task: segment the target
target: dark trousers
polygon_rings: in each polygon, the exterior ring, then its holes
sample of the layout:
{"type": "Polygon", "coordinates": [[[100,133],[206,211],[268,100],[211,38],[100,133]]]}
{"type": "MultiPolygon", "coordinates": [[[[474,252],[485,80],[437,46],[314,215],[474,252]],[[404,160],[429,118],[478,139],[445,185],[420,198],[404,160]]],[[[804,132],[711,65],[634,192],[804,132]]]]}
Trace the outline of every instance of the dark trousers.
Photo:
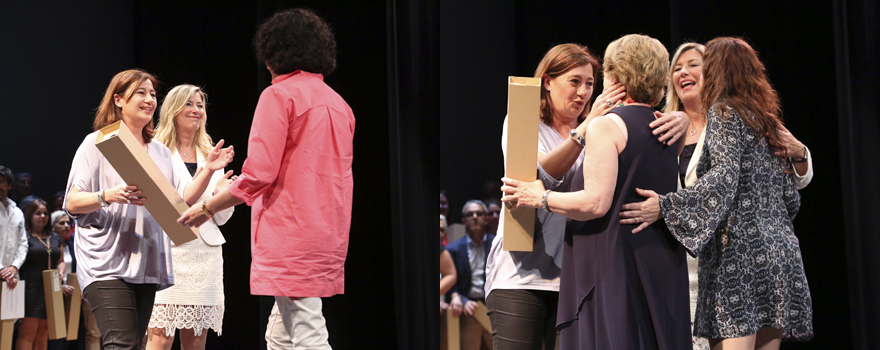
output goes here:
{"type": "Polygon", "coordinates": [[[92,282],[84,291],[84,296],[91,306],[94,315],[102,336],[104,350],[127,349],[135,350],[140,348],[141,343],[145,338],[146,331],[152,311],[157,285],[153,284],[133,284],[120,280],[92,282]]]}
{"type": "Polygon", "coordinates": [[[494,349],[533,350],[547,350],[558,349],[558,333],[555,328],[556,323],[558,300],[558,292],[531,290],[503,289],[494,289],[487,298],[487,307],[492,329],[494,349]]]}

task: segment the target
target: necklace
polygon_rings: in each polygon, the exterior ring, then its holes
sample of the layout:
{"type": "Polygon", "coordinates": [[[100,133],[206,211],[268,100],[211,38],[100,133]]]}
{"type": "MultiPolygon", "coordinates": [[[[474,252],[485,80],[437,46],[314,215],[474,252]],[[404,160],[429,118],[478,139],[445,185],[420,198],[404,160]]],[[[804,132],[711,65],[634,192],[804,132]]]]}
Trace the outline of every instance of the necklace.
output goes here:
{"type": "Polygon", "coordinates": [[[50,237],[45,237],[45,242],[42,237],[38,237],[34,232],[30,232],[31,236],[37,238],[40,243],[46,247],[47,251],[47,269],[51,269],[51,255],[52,251],[50,243],[49,244],[50,237]]]}
{"type": "Polygon", "coordinates": [[[703,125],[699,125],[698,127],[693,129],[689,129],[689,135],[691,136],[695,135],[695,133],[703,128],[703,125]]]}

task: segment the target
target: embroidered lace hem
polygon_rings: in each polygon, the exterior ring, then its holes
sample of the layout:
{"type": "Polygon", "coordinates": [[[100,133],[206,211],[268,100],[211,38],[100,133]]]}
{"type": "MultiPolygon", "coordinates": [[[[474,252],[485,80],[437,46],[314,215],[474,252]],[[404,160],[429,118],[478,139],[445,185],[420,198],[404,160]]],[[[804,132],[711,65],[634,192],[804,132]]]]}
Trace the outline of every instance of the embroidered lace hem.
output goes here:
{"type": "Polygon", "coordinates": [[[174,336],[176,329],[193,329],[196,336],[201,336],[203,329],[213,329],[218,335],[222,335],[222,324],[224,313],[224,306],[193,305],[156,304],[153,308],[149,323],[149,327],[159,329],[164,328],[166,331],[166,336],[174,336]]]}

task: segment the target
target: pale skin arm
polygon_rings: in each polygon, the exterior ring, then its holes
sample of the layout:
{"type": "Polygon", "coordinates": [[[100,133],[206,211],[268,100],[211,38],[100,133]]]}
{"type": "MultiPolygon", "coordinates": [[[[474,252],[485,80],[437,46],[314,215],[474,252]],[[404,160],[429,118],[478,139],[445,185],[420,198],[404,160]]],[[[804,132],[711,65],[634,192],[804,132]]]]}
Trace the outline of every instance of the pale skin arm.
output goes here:
{"type": "Polygon", "coordinates": [[[453,293],[449,304],[449,309],[451,309],[453,313],[453,316],[458,317],[462,312],[462,306],[461,299],[458,293],[453,293]]]}
{"type": "MultiPolygon", "coordinates": [[[[212,213],[216,213],[222,210],[244,203],[244,201],[235,197],[229,192],[228,187],[204,202],[205,207],[212,213]]],[[[176,221],[179,223],[191,227],[198,227],[207,222],[210,218],[206,216],[202,208],[202,205],[193,205],[176,221]]]]}
{"type": "MultiPolygon", "coordinates": [[[[538,161],[543,169],[555,179],[560,179],[569,171],[579,156],[583,148],[575,142],[569,139],[548,153],[543,155],[539,155],[538,161]]],[[[608,87],[597,97],[587,118],[577,127],[577,131],[580,135],[584,135],[590,122],[597,117],[605,114],[619,104],[621,99],[626,96],[625,87],[616,83],[608,87]],[[611,101],[613,105],[609,106],[604,101],[611,101]]]]}
{"type": "Polygon", "coordinates": [[[215,146],[208,155],[206,164],[204,168],[197,172],[192,182],[188,184],[184,190],[184,198],[187,204],[191,206],[197,202],[208,186],[214,171],[222,169],[232,161],[234,154],[233,146],[221,149],[225,141],[221,139],[215,146]]]}
{"type": "MultiPolygon", "coordinates": [[[[584,172],[585,189],[577,192],[550,192],[547,198],[548,205],[552,211],[573,219],[583,221],[594,219],[604,216],[610,208],[615,187],[618,168],[617,157],[626,145],[625,127],[615,114],[597,118],[589,126],[585,138],[589,146],[585,150],[584,162],[593,165],[589,171],[584,172]]],[[[502,178],[505,185],[501,188],[505,195],[501,201],[510,204],[511,211],[521,207],[541,208],[544,189],[543,184],[539,181],[528,183],[512,179],[502,178]]]]}
{"type": "MultiPolygon", "coordinates": [[[[67,198],[67,210],[73,215],[86,214],[99,210],[101,206],[97,196],[101,192],[82,192],[75,185],[70,191],[67,198]]],[[[103,195],[106,203],[127,203],[130,197],[130,204],[135,205],[142,206],[146,198],[142,197],[142,192],[135,186],[128,186],[124,184],[105,190],[103,195]]]]}
{"type": "MultiPolygon", "coordinates": [[[[59,271],[59,279],[60,277],[62,282],[66,271],[66,264],[64,261],[64,251],[62,248],[61,253],[60,261],[57,266],[57,268],[59,271]]],[[[69,296],[73,294],[73,287],[66,284],[62,284],[62,292],[65,296],[69,296]]]]}
{"type": "Polygon", "coordinates": [[[447,293],[454,285],[457,280],[457,274],[451,256],[448,251],[443,250],[440,256],[440,272],[442,276],[440,280],[440,295],[447,293]]]}

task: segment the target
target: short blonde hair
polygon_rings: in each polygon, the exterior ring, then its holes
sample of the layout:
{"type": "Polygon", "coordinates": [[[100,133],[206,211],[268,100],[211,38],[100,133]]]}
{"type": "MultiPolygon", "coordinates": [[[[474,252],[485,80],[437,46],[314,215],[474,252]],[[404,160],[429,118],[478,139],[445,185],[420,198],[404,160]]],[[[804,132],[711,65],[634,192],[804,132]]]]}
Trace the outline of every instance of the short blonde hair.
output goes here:
{"type": "Polygon", "coordinates": [[[667,84],[669,65],[668,51],[658,40],[645,35],[631,34],[622,37],[609,44],[606,50],[603,63],[604,69],[603,74],[624,86],[629,96],[637,102],[645,103],[654,106],[663,100],[664,88],[667,84]]]}
{"type": "MultiPolygon", "coordinates": [[[[201,88],[193,85],[184,84],[173,87],[164,99],[160,111],[160,115],[159,124],[156,130],[155,139],[163,144],[173,152],[176,148],[178,141],[175,118],[186,106],[186,104],[194,94],[199,93],[207,107],[207,94],[203,92],[201,88]]],[[[207,156],[213,147],[213,143],[210,136],[206,131],[206,118],[203,118],[194,138],[193,139],[193,144],[203,155],[207,156]]]]}
{"type": "Polygon", "coordinates": [[[705,54],[705,46],[701,44],[692,42],[688,42],[679,46],[670,62],[670,67],[668,75],[666,102],[664,109],[665,113],[676,111],[684,111],[684,107],[679,97],[675,91],[674,83],[672,77],[674,73],[674,67],[681,55],[690,50],[694,50],[700,53],[701,57],[705,54]]]}

